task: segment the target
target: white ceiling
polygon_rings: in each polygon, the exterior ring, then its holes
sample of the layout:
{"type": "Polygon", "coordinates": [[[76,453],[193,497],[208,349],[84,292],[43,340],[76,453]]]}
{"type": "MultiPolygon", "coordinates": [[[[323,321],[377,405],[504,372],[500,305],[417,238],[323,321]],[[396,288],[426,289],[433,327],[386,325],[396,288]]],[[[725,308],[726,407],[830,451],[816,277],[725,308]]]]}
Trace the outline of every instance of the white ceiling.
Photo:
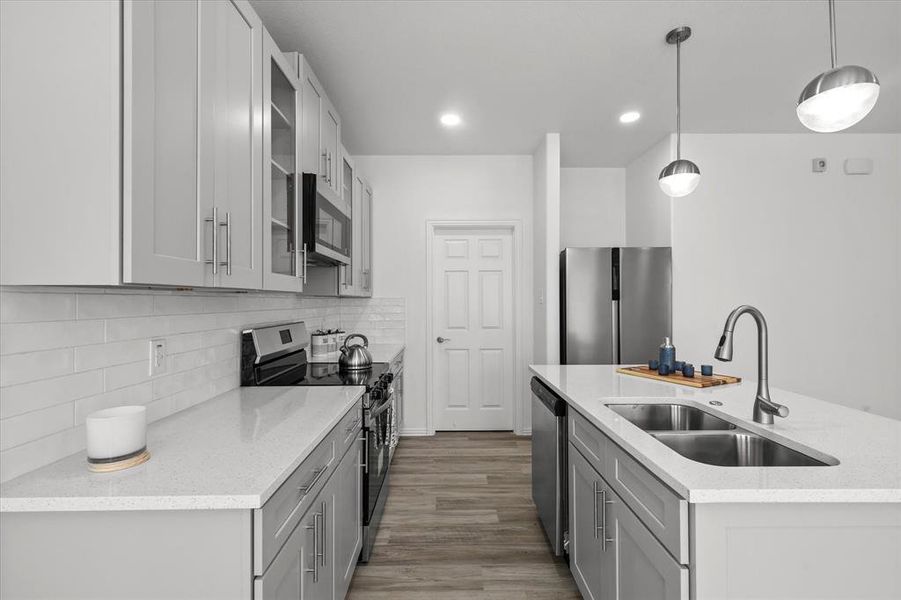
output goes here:
{"type": "MultiPolygon", "coordinates": [[[[345,144],[353,154],[531,154],[544,132],[561,132],[563,166],[623,166],[674,129],[675,50],[664,42],[665,33],[674,26],[690,24],[694,35],[683,47],[683,130],[689,132],[804,132],[794,113],[797,96],[807,82],[830,65],[826,1],[609,1],[605,2],[547,1],[325,1],[251,0],[281,49],[304,52],[343,118],[345,144]],[[442,129],[437,116],[449,109],[460,113],[465,124],[456,130],[442,129]],[[618,115],[628,109],[640,110],[643,119],[627,127],[618,123],[618,115]]],[[[836,8],[839,64],[860,64],[874,70],[882,84],[880,100],[871,114],[849,132],[901,132],[901,1],[838,0],[836,8]]]]}

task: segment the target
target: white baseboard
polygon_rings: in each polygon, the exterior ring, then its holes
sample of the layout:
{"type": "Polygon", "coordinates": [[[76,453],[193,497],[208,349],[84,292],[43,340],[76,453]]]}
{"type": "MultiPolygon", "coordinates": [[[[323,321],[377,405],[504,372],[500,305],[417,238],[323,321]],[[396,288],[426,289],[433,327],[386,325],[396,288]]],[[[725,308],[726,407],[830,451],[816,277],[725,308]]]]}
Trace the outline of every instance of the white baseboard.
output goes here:
{"type": "Polygon", "coordinates": [[[404,437],[429,436],[434,435],[434,433],[425,428],[404,428],[399,432],[399,436],[404,437]]]}

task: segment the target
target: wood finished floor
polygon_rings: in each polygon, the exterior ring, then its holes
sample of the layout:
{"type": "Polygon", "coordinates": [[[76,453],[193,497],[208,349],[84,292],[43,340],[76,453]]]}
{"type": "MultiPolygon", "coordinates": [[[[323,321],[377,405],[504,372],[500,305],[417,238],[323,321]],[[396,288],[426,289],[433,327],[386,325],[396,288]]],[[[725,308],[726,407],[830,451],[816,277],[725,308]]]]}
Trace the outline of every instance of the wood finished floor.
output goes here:
{"type": "Polygon", "coordinates": [[[564,562],[554,558],[541,528],[531,497],[530,439],[503,432],[443,432],[433,437],[402,438],[392,463],[391,490],[370,563],[357,568],[348,596],[349,600],[407,600],[424,598],[430,600],[513,600],[576,599],[581,598],[564,562]]]}

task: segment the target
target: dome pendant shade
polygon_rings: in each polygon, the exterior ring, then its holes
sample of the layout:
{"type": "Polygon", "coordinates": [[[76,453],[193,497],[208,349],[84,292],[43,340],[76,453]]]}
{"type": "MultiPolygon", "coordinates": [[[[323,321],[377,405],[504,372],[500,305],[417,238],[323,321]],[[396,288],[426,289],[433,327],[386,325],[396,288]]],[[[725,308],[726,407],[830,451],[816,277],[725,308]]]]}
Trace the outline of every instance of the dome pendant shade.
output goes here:
{"type": "Polygon", "coordinates": [[[841,131],[861,121],[874,107],[879,96],[880,84],[874,73],[864,67],[853,65],[849,65],[828,70],[819,75],[806,85],[798,100],[797,115],[802,124],[813,131],[827,133],[841,131]]]}
{"type": "Polygon", "coordinates": [[[696,164],[689,160],[685,159],[677,159],[666,166],[661,172],[658,178],[658,183],[662,191],[670,197],[680,197],[685,196],[693,192],[698,186],[700,179],[700,171],[696,164]]]}

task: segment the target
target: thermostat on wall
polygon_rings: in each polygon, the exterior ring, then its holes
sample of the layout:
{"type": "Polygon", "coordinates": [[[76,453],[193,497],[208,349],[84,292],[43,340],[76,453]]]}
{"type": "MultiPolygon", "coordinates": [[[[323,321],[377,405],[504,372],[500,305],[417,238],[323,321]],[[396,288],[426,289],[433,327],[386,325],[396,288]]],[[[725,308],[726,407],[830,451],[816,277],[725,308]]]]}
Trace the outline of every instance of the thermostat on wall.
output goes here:
{"type": "Polygon", "coordinates": [[[867,175],[872,173],[873,167],[873,163],[872,159],[862,158],[850,158],[845,160],[844,165],[844,173],[850,175],[867,175]]]}

